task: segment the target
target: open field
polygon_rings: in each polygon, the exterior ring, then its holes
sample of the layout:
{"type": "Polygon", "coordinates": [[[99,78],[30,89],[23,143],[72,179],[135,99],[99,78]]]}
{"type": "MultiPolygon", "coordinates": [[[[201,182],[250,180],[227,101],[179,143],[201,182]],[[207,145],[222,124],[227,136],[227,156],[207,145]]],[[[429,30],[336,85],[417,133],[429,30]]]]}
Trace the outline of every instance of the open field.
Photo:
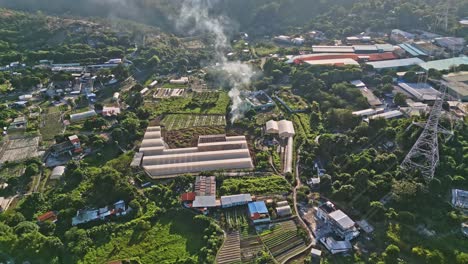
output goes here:
{"type": "Polygon", "coordinates": [[[187,93],[186,96],[166,98],[157,102],[146,102],[145,107],[152,112],[153,116],[157,116],[163,114],[173,114],[177,113],[192,114],[202,114],[225,115],[230,102],[230,99],[226,91],[211,91],[209,92],[197,92],[187,93]]]}
{"type": "Polygon", "coordinates": [[[224,115],[194,115],[176,114],[172,114],[164,117],[161,123],[167,130],[177,130],[186,128],[197,127],[220,126],[226,126],[226,119],[224,115]]]}
{"type": "Polygon", "coordinates": [[[164,83],[162,86],[162,88],[172,88],[170,89],[177,88],[187,88],[187,84],[176,84],[168,83],[164,83]]]}
{"type": "Polygon", "coordinates": [[[59,112],[55,112],[51,113],[47,113],[42,115],[42,117],[40,131],[43,141],[49,141],[53,140],[55,135],[57,135],[61,133],[63,129],[63,127],[61,119],[61,113],[59,112]]]}
{"type": "Polygon", "coordinates": [[[25,160],[31,158],[38,157],[43,153],[38,152],[39,143],[40,139],[39,137],[24,137],[20,138],[6,141],[0,143],[0,163],[25,160]]]}
{"type": "Polygon", "coordinates": [[[195,257],[200,253],[200,249],[204,246],[203,236],[203,232],[206,226],[196,224],[193,219],[194,215],[187,211],[182,210],[170,211],[163,215],[157,222],[153,224],[149,230],[145,231],[140,230],[136,227],[125,229],[120,232],[115,234],[110,240],[104,244],[99,245],[85,256],[82,263],[106,263],[109,261],[119,259],[138,258],[141,263],[173,263],[191,257],[195,257]]]}
{"type": "Polygon", "coordinates": [[[261,239],[268,248],[277,261],[281,263],[291,255],[296,252],[303,250],[306,246],[305,241],[299,236],[297,231],[297,227],[293,220],[278,223],[270,230],[265,232],[260,235],[261,239]]]}

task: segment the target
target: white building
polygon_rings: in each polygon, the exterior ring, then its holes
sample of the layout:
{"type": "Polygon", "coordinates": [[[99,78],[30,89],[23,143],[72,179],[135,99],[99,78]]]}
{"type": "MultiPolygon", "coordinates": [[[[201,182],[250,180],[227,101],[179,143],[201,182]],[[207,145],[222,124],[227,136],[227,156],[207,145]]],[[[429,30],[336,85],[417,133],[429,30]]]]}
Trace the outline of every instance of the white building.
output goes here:
{"type": "Polygon", "coordinates": [[[235,136],[229,137],[225,135],[220,135],[200,136],[198,142],[197,147],[172,149],[167,148],[161,135],[161,131],[160,127],[148,127],[147,131],[141,144],[140,152],[144,153],[142,164],[143,167],[151,177],[162,178],[174,177],[181,174],[188,173],[195,173],[204,171],[223,170],[248,169],[253,169],[253,165],[245,136],[235,136]]]}
{"type": "Polygon", "coordinates": [[[77,122],[93,117],[97,115],[97,113],[93,110],[89,110],[91,111],[81,112],[83,113],[71,114],[70,117],[70,122],[77,122]]]}
{"type": "Polygon", "coordinates": [[[51,179],[53,180],[60,179],[63,175],[65,171],[65,166],[56,166],[52,171],[50,178],[51,179]]]}

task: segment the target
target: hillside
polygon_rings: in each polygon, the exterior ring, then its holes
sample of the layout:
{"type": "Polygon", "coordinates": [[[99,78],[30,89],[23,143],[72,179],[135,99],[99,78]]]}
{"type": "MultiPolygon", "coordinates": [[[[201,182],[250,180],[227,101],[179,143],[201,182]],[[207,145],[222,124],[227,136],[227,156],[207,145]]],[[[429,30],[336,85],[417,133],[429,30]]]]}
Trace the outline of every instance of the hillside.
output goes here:
{"type": "MultiPolygon", "coordinates": [[[[441,0],[413,0],[404,2],[392,0],[332,0],[328,1],[320,0],[258,0],[254,1],[244,0],[233,1],[229,0],[209,1],[212,14],[223,14],[231,20],[232,27],[260,36],[307,25],[311,29],[317,29],[339,34],[357,32],[365,30],[369,27],[413,27],[430,28],[436,21],[436,14],[440,13],[440,5],[446,2],[441,0]]],[[[158,27],[166,31],[185,34],[177,30],[174,23],[178,18],[180,7],[185,1],[154,0],[156,1],[136,0],[107,1],[82,0],[80,5],[71,5],[71,0],[51,0],[45,1],[23,0],[12,1],[6,0],[0,0],[0,6],[29,11],[41,11],[52,14],[110,18],[123,18],[158,27]]],[[[468,0],[456,1],[449,11],[451,24],[455,25],[456,19],[468,14],[468,0]]]]}

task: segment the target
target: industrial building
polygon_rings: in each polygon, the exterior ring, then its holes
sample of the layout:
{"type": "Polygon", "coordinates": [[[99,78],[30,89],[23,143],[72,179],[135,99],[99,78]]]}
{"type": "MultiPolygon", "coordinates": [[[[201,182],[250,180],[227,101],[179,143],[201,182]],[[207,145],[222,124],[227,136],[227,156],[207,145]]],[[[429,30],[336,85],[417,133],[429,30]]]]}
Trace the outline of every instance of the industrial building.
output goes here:
{"type": "Polygon", "coordinates": [[[339,60],[338,59],[344,60],[345,59],[351,59],[357,62],[360,61],[376,61],[396,59],[399,58],[392,52],[385,52],[381,53],[362,54],[350,53],[328,53],[312,54],[293,56],[286,63],[294,63],[298,64],[304,62],[314,63],[314,61],[339,60]]]}
{"type": "Polygon", "coordinates": [[[436,44],[450,51],[455,52],[459,52],[463,51],[466,42],[464,38],[452,37],[441,37],[439,38],[435,38],[434,41],[436,44]]]}
{"type": "Polygon", "coordinates": [[[318,46],[312,46],[312,49],[313,53],[357,53],[361,54],[372,53],[393,52],[396,48],[392,45],[388,44],[377,44],[373,45],[363,45],[341,46],[322,46],[316,45],[318,46]]]}
{"type": "Polygon", "coordinates": [[[314,60],[309,60],[303,61],[306,63],[312,65],[324,65],[339,66],[352,65],[359,66],[359,64],[356,60],[347,58],[343,58],[345,59],[334,59],[314,60]]]}
{"type": "Polygon", "coordinates": [[[426,83],[412,83],[400,82],[399,81],[398,86],[415,99],[421,101],[433,101],[437,99],[437,98],[441,96],[440,92],[435,89],[430,85],[426,83]]]}
{"type": "Polygon", "coordinates": [[[253,169],[253,165],[245,136],[234,136],[218,135],[200,136],[196,147],[172,149],[167,148],[165,143],[161,135],[161,127],[148,127],[141,145],[140,151],[144,154],[142,161],[142,165],[145,170],[151,177],[158,178],[169,178],[186,173],[195,173],[205,171],[221,170],[244,169],[253,169]]]}
{"type": "Polygon", "coordinates": [[[464,70],[464,72],[453,73],[446,75],[443,76],[444,83],[447,87],[447,92],[453,97],[462,101],[468,101],[468,72],[464,70]]]}
{"type": "Polygon", "coordinates": [[[423,64],[425,62],[424,61],[418,58],[405,58],[407,59],[403,59],[387,60],[383,61],[367,62],[366,64],[373,66],[374,69],[377,70],[392,69],[396,70],[400,68],[405,68],[417,65],[423,64]]]}
{"type": "Polygon", "coordinates": [[[459,57],[450,58],[448,59],[436,60],[423,63],[420,64],[420,67],[427,71],[430,69],[434,69],[439,71],[443,71],[453,69],[451,68],[457,67],[464,64],[468,64],[468,57],[466,56],[461,56],[459,57]]]}
{"type": "Polygon", "coordinates": [[[413,45],[409,43],[404,43],[397,45],[404,50],[409,54],[414,57],[427,57],[428,55],[426,52],[413,45]]]}
{"type": "Polygon", "coordinates": [[[383,113],[385,109],[383,108],[370,108],[368,109],[361,110],[357,111],[351,113],[354,115],[364,117],[369,117],[378,114],[383,113]]]}
{"type": "Polygon", "coordinates": [[[414,39],[415,39],[416,35],[402,30],[397,29],[393,29],[391,32],[390,39],[395,42],[400,43],[410,41],[414,39]]]}

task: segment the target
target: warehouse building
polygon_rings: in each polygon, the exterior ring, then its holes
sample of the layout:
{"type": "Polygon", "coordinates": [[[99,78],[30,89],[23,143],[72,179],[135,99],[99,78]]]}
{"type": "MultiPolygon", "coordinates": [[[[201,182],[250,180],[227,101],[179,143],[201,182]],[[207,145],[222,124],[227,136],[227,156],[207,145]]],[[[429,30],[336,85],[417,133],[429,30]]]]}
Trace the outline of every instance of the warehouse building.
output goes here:
{"type": "Polygon", "coordinates": [[[421,63],[420,65],[423,69],[427,71],[430,69],[434,69],[440,71],[449,70],[455,67],[457,67],[464,64],[468,64],[468,57],[466,56],[459,56],[461,57],[456,57],[447,59],[437,60],[421,63]]]}
{"type": "Polygon", "coordinates": [[[448,91],[449,94],[455,98],[465,102],[468,101],[468,72],[464,70],[464,72],[453,73],[446,75],[443,76],[444,82],[444,84],[446,84],[448,91]]]}
{"type": "Polygon", "coordinates": [[[161,127],[148,127],[147,131],[141,144],[140,152],[144,154],[142,161],[142,165],[145,170],[151,177],[158,178],[170,178],[181,174],[190,173],[194,173],[217,170],[249,169],[253,169],[253,165],[245,136],[234,136],[218,135],[200,136],[196,147],[171,149],[167,148],[165,143],[161,135],[161,127]]]}
{"type": "MultiPolygon", "coordinates": [[[[399,110],[393,110],[391,111],[379,114],[374,115],[368,118],[370,119],[379,119],[377,118],[389,119],[398,118],[403,116],[403,113],[399,110]]],[[[368,121],[368,119],[367,120],[364,121],[368,121]]]]}
{"type": "Polygon", "coordinates": [[[404,59],[399,59],[382,61],[368,62],[365,64],[370,65],[376,70],[394,69],[396,70],[400,68],[407,68],[412,66],[419,65],[424,63],[424,61],[418,58],[408,58],[404,59]]]}
{"type": "Polygon", "coordinates": [[[435,89],[430,85],[426,83],[410,83],[400,82],[399,81],[398,86],[410,95],[415,99],[421,101],[433,101],[437,99],[441,95],[440,92],[435,89]]]}
{"type": "Polygon", "coordinates": [[[351,113],[356,116],[366,117],[373,116],[373,115],[383,113],[385,109],[383,108],[371,108],[362,110],[356,111],[351,113]]]}

